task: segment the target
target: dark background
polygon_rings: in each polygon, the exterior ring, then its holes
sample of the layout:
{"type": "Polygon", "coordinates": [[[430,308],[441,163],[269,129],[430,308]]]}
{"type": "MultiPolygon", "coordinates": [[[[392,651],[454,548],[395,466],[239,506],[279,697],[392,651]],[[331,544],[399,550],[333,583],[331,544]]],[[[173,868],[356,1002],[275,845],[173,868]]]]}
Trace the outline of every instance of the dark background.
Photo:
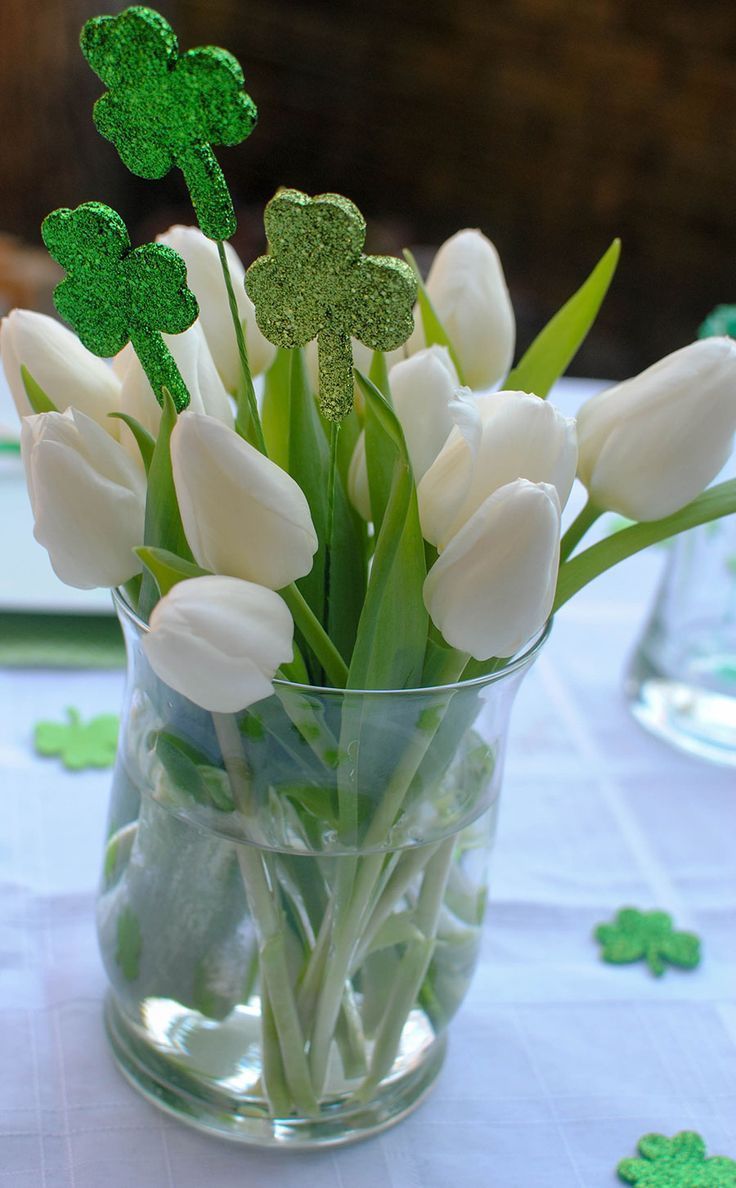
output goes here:
{"type": "MultiPolygon", "coordinates": [[[[247,263],[262,248],[262,206],[280,183],[311,192],[341,190],[357,202],[369,221],[369,250],[398,252],[404,244],[428,249],[462,226],[479,226],[494,240],[502,256],[517,314],[520,349],[578,284],[617,233],[623,239],[623,261],[599,322],[571,370],[621,378],[692,339],[699,323],[715,303],[736,301],[736,5],[725,0],[430,0],[419,3],[355,0],[160,0],[159,9],[173,24],[182,46],[221,44],[238,56],[261,116],[257,130],[243,146],[218,152],[239,209],[238,247],[247,263]]],[[[39,220],[53,207],[99,197],[121,210],[137,243],[176,221],[194,221],[180,175],[174,172],[161,183],[133,178],[91,124],[91,105],[102,89],[78,50],[78,32],[86,17],[126,6],[97,0],[3,0],[0,12],[0,230],[37,245],[39,220]]],[[[19,257],[40,275],[30,297],[43,307],[50,285],[41,255],[19,257]]],[[[0,243],[16,279],[13,298],[23,289],[12,241],[0,243]]]]}

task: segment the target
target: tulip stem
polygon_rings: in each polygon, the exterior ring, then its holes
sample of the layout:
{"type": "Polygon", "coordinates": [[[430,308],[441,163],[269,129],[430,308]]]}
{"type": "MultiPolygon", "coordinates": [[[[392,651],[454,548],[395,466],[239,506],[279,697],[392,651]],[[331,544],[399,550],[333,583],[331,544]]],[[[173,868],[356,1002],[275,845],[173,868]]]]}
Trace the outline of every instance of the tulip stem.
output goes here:
{"type": "Polygon", "coordinates": [[[306,642],[310,647],[332,685],[337,688],[345,688],[348,677],[348,669],[342,657],[294,583],[279,592],[290,610],[295,622],[306,642]]]}
{"type": "Polygon", "coordinates": [[[566,561],[588,530],[602,514],[602,509],[596,507],[589,498],[582,510],[570,525],[561,540],[560,553],[560,562],[566,561]]]}
{"type": "Polygon", "coordinates": [[[240,435],[249,440],[251,432],[255,439],[254,445],[267,457],[267,451],[256,400],[256,396],[248,359],[246,342],[235,296],[224,243],[218,239],[217,246],[219,257],[227,292],[229,306],[237,342],[241,368],[241,383],[238,390],[237,403],[236,429],[240,435]],[[245,397],[246,406],[242,406],[245,397]]]}

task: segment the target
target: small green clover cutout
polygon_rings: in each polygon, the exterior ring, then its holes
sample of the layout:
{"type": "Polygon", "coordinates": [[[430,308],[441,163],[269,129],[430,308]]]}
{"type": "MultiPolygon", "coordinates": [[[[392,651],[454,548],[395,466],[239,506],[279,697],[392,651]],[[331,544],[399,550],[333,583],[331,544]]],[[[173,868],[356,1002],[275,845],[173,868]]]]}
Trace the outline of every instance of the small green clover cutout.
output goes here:
{"type": "Polygon", "coordinates": [[[89,768],[104,768],[112,766],[115,759],[119,722],[118,716],[113,714],[99,715],[84,723],[77,709],[70,708],[66,711],[69,720],[65,723],[42,721],[36,724],[34,735],[34,748],[39,755],[46,757],[59,756],[66,769],[74,771],[89,768]]]}
{"type": "Polygon", "coordinates": [[[163,387],[167,387],[179,412],[189,403],[189,393],[174,360],[161,335],[181,333],[190,327],[199,313],[196,299],[186,285],[186,266],[182,258],[166,244],[149,243],[133,249],[124,222],[115,211],[100,202],[87,202],[74,209],[61,208],[52,212],[42,221],[42,239],[53,258],[67,271],[67,277],[54,290],[54,302],[59,313],[71,325],[87,348],[100,357],[114,356],[130,341],[161,404],[163,387]]]}
{"type": "Polygon", "coordinates": [[[722,304],[715,307],[705,319],[698,329],[698,338],[705,338],[713,336],[728,336],[736,338],[736,304],[722,304]]]}
{"type": "Polygon", "coordinates": [[[116,16],[98,16],[86,22],[81,33],[81,50],[94,71],[109,90],[96,101],[93,116],[99,133],[114,144],[124,164],[137,176],[149,179],[163,178],[175,165],[182,170],[202,232],[214,241],[228,239],[237,227],[230,193],[211,145],[236,146],[250,135],[257,121],[257,109],[245,90],[242,69],[231,53],[216,47],[195,48],[179,55],[177,37],[164,17],[147,7],[132,6],[116,16]]]}
{"type": "Polygon", "coordinates": [[[664,973],[667,964],[689,969],[696,967],[700,960],[700,940],[696,934],[674,930],[671,916],[665,912],[655,911],[645,913],[631,907],[620,909],[613,923],[599,925],[595,930],[594,936],[602,946],[601,956],[604,961],[615,964],[625,964],[645,959],[653,975],[660,976],[664,973]]]}
{"type": "Polygon", "coordinates": [[[325,418],[338,422],[351,411],[353,396],[351,335],[373,350],[388,351],[398,348],[411,335],[417,287],[413,272],[406,263],[393,257],[363,255],[366,226],[358,207],[341,195],[325,194],[312,198],[297,190],[284,189],[267,204],[264,219],[269,251],[248,268],[246,283],[262,334],[274,344],[287,350],[300,347],[317,337],[320,405],[325,418]]]}
{"type": "Polygon", "coordinates": [[[683,1131],[670,1138],[657,1134],[648,1134],[639,1141],[638,1148],[641,1157],[624,1159],[618,1164],[617,1171],[621,1181],[644,1188],[736,1188],[736,1163],[731,1158],[718,1156],[707,1158],[705,1145],[700,1135],[695,1132],[683,1131]]]}

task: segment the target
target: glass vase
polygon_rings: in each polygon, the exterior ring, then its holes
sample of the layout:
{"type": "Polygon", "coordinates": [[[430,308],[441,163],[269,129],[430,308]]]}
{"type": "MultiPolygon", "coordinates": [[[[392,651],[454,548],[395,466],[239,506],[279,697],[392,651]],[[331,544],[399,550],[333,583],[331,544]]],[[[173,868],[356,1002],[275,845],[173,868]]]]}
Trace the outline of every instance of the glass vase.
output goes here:
{"type": "Polygon", "coordinates": [[[633,714],[645,728],[679,748],[725,764],[736,765],[736,517],[731,516],[685,533],[671,542],[669,556],[650,617],[635,650],[626,676],[626,690],[633,714]]]}
{"type": "Polygon", "coordinates": [[[510,709],[519,684],[543,641],[489,678],[431,689],[370,692],[332,690],[276,682],[274,695],[237,714],[210,714],[173,691],[153,674],[140,645],[146,627],[117,599],[128,652],[128,676],[98,905],[98,935],[110,986],[106,1007],[106,1026],[118,1065],[137,1089],[162,1108],[205,1131],[264,1146],[304,1147],[345,1142],[379,1130],[407,1114],[430,1088],[442,1064],[448,1024],[462,1002],[476,965],[486,900],[487,861],[494,833],[510,709]]]}

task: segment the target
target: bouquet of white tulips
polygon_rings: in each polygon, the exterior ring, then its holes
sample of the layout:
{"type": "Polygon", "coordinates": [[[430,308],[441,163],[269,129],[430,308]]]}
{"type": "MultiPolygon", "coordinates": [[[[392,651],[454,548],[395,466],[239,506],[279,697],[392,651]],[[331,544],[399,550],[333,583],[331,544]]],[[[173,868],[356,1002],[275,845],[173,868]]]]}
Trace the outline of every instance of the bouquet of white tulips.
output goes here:
{"type": "MultiPolygon", "coordinates": [[[[418,1002],[437,1033],[459,1003],[474,957],[483,896],[462,867],[488,824],[498,790],[507,709],[499,709],[492,739],[476,730],[487,680],[521,670],[515,657],[542,634],[556,608],[610,566],[657,540],[736,510],[736,481],[709,488],[731,449],[736,423],[736,344],[726,336],[695,342],[583,404],[575,423],[545,399],[585,338],[611,282],[620,250],[617,241],[515,364],[515,319],[498,252],[479,230],[461,230],[439,249],[425,283],[412,261],[364,255],[365,223],[347,198],[280,190],[265,210],[267,253],[245,270],[226,240],[234,221],[226,188],[202,129],[179,95],[198,154],[188,155],[165,121],[178,68],[196,69],[157,13],[138,8],[85,26],[83,52],[110,90],[98,102],[97,125],[141,176],[161,176],[162,160],[182,167],[204,230],[174,226],[155,243],[132,249],[119,216],[97,202],[51,214],[43,238],[68,275],[57,291],[57,306],[79,335],[41,314],[16,309],[1,324],[2,360],[22,423],[21,446],[37,535],[61,580],[81,588],[115,586],[129,638],[139,640],[116,781],[100,909],[100,935],[117,996],[140,1033],[163,1004],[236,1025],[257,987],[261,1053],[257,1093],[271,1117],[312,1117],[339,1095],[363,1107],[395,1066],[406,1024],[418,1002]],[[158,80],[157,153],[146,156],[152,78],[109,66],[133,44],[144,57],[162,37],[170,67],[158,80]],[[584,549],[582,537],[606,509],[636,522],[584,549]],[[563,534],[560,523],[577,474],[589,499],[563,534]]],[[[207,50],[237,92],[228,102],[245,101],[239,67],[224,51],[207,50]]],[[[234,144],[248,132],[225,127],[224,106],[208,126],[208,140],[234,144]]]]}
{"type": "Polygon", "coordinates": [[[329,423],[319,413],[316,350],[277,350],[261,333],[240,262],[228,246],[229,269],[238,301],[235,327],[216,247],[195,228],[175,227],[159,238],[181,254],[201,313],[189,330],[165,338],[191,398],[183,412],[169,421],[131,345],[108,366],[91,354],[73,333],[47,316],[17,309],[3,321],[0,342],[5,371],[22,421],[22,451],[37,536],[60,579],[77,587],[116,586],[150,625],[145,646],[152,666],[171,686],[205,708],[228,712],[270,694],[275,674],[317,685],[377,689],[427,686],[489,671],[533,639],[557,607],[602,570],[654,541],[733,510],[732,483],[700,494],[725,464],[736,427],[736,346],[730,338],[708,338],[681,349],[641,374],[586,401],[574,423],[544,398],[588,330],[608,286],[618,253],[614,246],[509,374],[516,336],[513,312],[497,252],[480,231],[462,231],[442,245],[421,294],[408,344],[387,357],[356,342],[355,404],[341,422],[331,457],[329,423]],[[258,427],[236,424],[238,391],[243,389],[236,330],[244,334],[251,377],[266,373],[258,427]],[[585,531],[605,509],[643,523],[569,557],[585,531]],[[560,542],[560,520],[577,474],[588,490],[588,503],[560,542]],[[166,465],[154,464],[156,440],[165,442],[166,465]]]}

